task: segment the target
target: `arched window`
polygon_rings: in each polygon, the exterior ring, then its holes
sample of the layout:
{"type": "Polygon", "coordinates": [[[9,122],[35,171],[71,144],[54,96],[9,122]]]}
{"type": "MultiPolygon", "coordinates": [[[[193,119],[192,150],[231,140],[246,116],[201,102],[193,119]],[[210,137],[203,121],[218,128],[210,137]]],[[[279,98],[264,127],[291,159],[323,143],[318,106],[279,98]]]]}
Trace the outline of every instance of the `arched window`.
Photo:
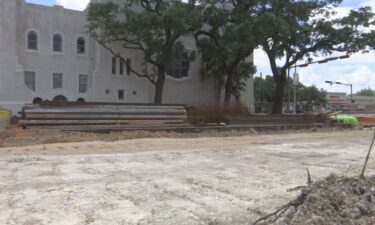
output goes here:
{"type": "Polygon", "coordinates": [[[35,98],[34,98],[32,103],[34,104],[38,104],[42,102],[43,101],[42,98],[38,97],[37,97],[35,98]]]}
{"type": "Polygon", "coordinates": [[[68,102],[68,100],[65,96],[61,95],[57,95],[59,96],[55,96],[52,101],[56,103],[64,103],[68,102]]]}
{"type": "Polygon", "coordinates": [[[59,34],[54,34],[53,37],[53,51],[56,52],[62,52],[62,48],[63,42],[62,36],[59,34]]]}
{"type": "Polygon", "coordinates": [[[189,55],[185,52],[181,54],[181,55],[177,60],[176,58],[175,64],[171,67],[167,69],[167,75],[168,75],[175,78],[180,78],[187,77],[189,72],[190,64],[188,56],[189,55]]]}
{"type": "Polygon", "coordinates": [[[27,34],[27,49],[30,50],[38,50],[38,36],[37,32],[33,31],[29,31],[27,34]]]}
{"type": "Polygon", "coordinates": [[[79,98],[78,97],[77,102],[83,103],[87,101],[83,98],[79,98]]]}
{"type": "Polygon", "coordinates": [[[85,38],[81,37],[80,36],[77,40],[77,54],[85,54],[86,52],[86,43],[85,38]]]}

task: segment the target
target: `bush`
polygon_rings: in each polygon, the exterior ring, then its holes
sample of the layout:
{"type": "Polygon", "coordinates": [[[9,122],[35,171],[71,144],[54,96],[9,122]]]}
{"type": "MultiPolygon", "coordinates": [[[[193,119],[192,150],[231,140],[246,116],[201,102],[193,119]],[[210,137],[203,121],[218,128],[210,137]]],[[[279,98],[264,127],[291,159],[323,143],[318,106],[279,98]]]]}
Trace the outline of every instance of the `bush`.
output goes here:
{"type": "Polygon", "coordinates": [[[249,113],[247,109],[240,103],[232,103],[227,105],[217,104],[210,104],[190,106],[187,108],[188,114],[188,121],[193,124],[219,123],[223,123],[221,122],[227,123],[228,119],[226,117],[227,114],[247,114],[249,113]]]}

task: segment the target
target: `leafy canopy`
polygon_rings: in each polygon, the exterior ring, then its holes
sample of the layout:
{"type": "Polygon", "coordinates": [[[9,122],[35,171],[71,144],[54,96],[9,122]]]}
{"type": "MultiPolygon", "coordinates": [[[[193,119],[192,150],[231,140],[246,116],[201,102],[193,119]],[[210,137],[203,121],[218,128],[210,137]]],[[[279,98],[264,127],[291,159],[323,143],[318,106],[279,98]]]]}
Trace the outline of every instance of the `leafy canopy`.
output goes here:
{"type": "MultiPolygon", "coordinates": [[[[258,36],[253,34],[256,30],[255,22],[256,18],[248,15],[245,10],[241,9],[243,6],[240,2],[235,0],[231,1],[223,0],[210,0],[204,1],[203,12],[203,21],[205,25],[202,29],[197,31],[195,34],[199,51],[202,57],[202,77],[216,78],[218,86],[224,85],[225,81],[226,98],[230,97],[230,95],[239,96],[251,74],[255,73],[255,68],[251,62],[246,58],[250,57],[256,47],[260,43],[257,40],[258,36]]],[[[256,6],[253,2],[252,6],[256,6]]]]}
{"type": "MultiPolygon", "coordinates": [[[[357,10],[352,10],[348,15],[343,18],[335,18],[335,9],[343,0],[259,0],[259,4],[255,10],[255,14],[263,23],[261,30],[262,41],[261,46],[268,56],[273,76],[276,83],[275,96],[275,100],[272,112],[279,115],[282,111],[283,99],[287,79],[286,75],[288,70],[299,61],[311,62],[314,56],[324,55],[328,55],[334,52],[343,52],[347,54],[351,54],[368,48],[374,45],[374,32],[369,27],[374,24],[374,15],[371,11],[371,7],[364,7],[357,10]]],[[[254,14],[254,12],[249,12],[249,14],[254,14]]]]}
{"type": "Polygon", "coordinates": [[[272,69],[278,74],[280,70],[284,72],[298,61],[304,59],[311,61],[313,56],[321,54],[325,55],[333,53],[335,51],[351,53],[359,51],[365,48],[369,43],[368,35],[372,33],[366,30],[370,25],[374,23],[373,19],[374,15],[371,11],[371,7],[365,7],[361,8],[357,11],[352,10],[349,15],[343,18],[335,19],[333,17],[336,13],[335,9],[343,0],[309,0],[305,1],[289,0],[263,0],[258,15],[263,18],[264,25],[263,34],[264,39],[262,45],[270,59],[272,69]],[[285,56],[285,60],[279,67],[275,60],[285,56]]]}
{"type": "Polygon", "coordinates": [[[365,88],[367,89],[363,89],[359,91],[356,93],[355,94],[355,95],[362,96],[375,96],[375,92],[374,90],[370,88],[365,88]]]}
{"type": "Polygon", "coordinates": [[[173,65],[175,59],[182,54],[183,45],[180,37],[191,34],[193,30],[198,29],[202,24],[200,13],[195,5],[176,0],[169,1],[161,0],[123,0],[121,5],[112,2],[104,3],[90,3],[88,14],[89,27],[89,33],[102,45],[114,54],[118,56],[121,49],[129,49],[142,52],[144,61],[144,68],[143,73],[133,70],[132,72],[140,76],[148,78],[151,82],[155,82],[157,75],[154,73],[149,74],[148,66],[153,66],[151,71],[155,71],[156,67],[167,67],[173,65]]]}
{"type": "MultiPolygon", "coordinates": [[[[271,103],[274,101],[275,83],[274,79],[268,74],[265,78],[259,77],[254,78],[254,89],[255,98],[256,102],[266,102],[271,103]]],[[[297,87],[297,92],[296,96],[298,102],[305,102],[310,104],[315,103],[313,104],[321,105],[326,103],[326,91],[322,89],[318,89],[315,85],[310,86],[306,86],[303,84],[298,84],[297,87]]],[[[288,83],[292,86],[292,79],[290,79],[288,83]]],[[[287,94],[285,94],[283,98],[287,99],[287,94]]]]}

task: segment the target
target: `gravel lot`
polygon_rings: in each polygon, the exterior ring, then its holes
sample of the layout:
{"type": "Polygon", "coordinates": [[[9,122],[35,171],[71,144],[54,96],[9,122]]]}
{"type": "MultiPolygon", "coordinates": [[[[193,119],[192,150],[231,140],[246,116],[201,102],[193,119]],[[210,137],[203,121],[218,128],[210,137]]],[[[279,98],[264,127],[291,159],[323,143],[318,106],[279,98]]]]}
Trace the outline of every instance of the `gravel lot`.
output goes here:
{"type": "MultiPolygon", "coordinates": [[[[309,168],[313,179],[323,178],[332,173],[344,175],[354,175],[358,174],[372,136],[372,131],[362,131],[333,131],[228,137],[136,139],[111,142],[89,142],[39,145],[24,147],[10,147],[0,148],[0,225],[10,225],[59,224],[63,225],[154,224],[188,225],[192,224],[249,224],[257,218],[294,198],[299,193],[287,192],[287,189],[306,184],[306,168],[309,168]]],[[[369,173],[374,174],[375,164],[370,160],[369,173]]]]}

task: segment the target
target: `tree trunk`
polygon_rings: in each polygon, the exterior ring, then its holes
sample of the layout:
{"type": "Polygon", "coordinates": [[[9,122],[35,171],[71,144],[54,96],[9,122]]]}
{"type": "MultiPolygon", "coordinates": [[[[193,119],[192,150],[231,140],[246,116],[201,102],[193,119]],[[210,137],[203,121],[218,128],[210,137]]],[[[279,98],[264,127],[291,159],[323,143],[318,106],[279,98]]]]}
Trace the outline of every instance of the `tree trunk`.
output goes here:
{"type": "Polygon", "coordinates": [[[221,83],[220,86],[219,84],[216,88],[216,103],[219,104],[220,104],[221,100],[221,95],[222,91],[221,93],[222,87],[221,83]]]}
{"type": "Polygon", "coordinates": [[[159,66],[158,69],[158,78],[155,85],[154,103],[157,104],[162,104],[163,96],[163,92],[165,80],[165,74],[166,70],[165,67],[161,66],[159,66]]]}
{"type": "Polygon", "coordinates": [[[239,94],[237,95],[235,95],[236,102],[239,103],[240,103],[241,99],[241,95],[239,94]]]}
{"type": "Polygon", "coordinates": [[[275,92],[274,103],[272,109],[272,114],[282,114],[283,103],[285,87],[287,81],[286,74],[277,74],[279,75],[274,75],[274,79],[276,87],[275,88],[275,92]]]}
{"type": "Polygon", "coordinates": [[[228,105],[230,103],[232,94],[231,91],[232,93],[231,87],[232,89],[232,79],[228,75],[225,85],[225,90],[224,101],[225,105],[228,105]]]}

